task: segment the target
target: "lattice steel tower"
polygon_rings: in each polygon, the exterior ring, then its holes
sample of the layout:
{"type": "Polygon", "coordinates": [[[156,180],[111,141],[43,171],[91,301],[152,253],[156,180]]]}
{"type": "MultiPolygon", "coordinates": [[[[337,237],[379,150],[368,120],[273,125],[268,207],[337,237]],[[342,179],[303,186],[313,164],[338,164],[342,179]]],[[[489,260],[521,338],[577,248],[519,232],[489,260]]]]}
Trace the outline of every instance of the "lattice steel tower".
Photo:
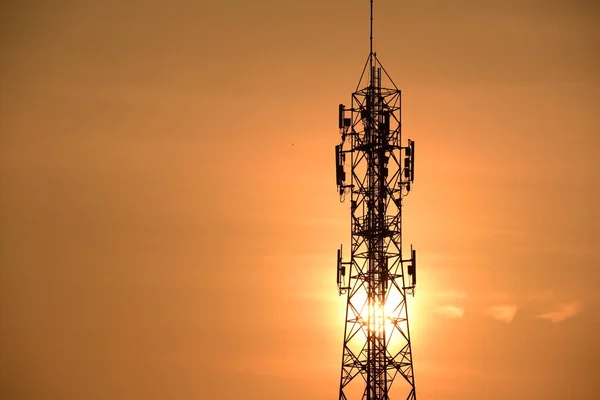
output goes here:
{"type": "Polygon", "coordinates": [[[414,177],[414,141],[408,140],[407,145],[402,147],[401,134],[401,93],[383,67],[373,50],[373,1],[370,0],[370,52],[356,89],[352,96],[350,108],[339,105],[339,125],[342,143],[335,147],[336,159],[336,181],[342,202],[349,193],[351,200],[351,247],[349,261],[343,261],[341,246],[338,251],[337,278],[339,293],[347,295],[345,326],[339,396],[340,400],[347,399],[378,400],[390,399],[394,382],[393,397],[416,399],[415,385],[408,313],[407,295],[414,294],[416,279],[416,252],[411,248],[409,258],[403,259],[402,238],[402,199],[409,193],[414,177]],[[348,183],[345,167],[351,168],[348,183]]]}

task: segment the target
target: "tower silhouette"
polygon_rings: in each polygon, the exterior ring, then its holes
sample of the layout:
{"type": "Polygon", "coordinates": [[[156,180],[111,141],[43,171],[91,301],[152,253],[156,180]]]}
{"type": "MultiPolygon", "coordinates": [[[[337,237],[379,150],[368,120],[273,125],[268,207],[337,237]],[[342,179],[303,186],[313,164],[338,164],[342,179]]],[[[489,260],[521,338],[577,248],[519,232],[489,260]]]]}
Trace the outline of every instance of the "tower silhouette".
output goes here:
{"type": "Polygon", "coordinates": [[[351,106],[339,105],[339,124],[341,143],[335,146],[336,168],[336,182],[341,200],[350,197],[351,224],[350,258],[344,261],[341,246],[337,256],[337,281],[339,293],[347,298],[339,394],[339,400],[351,399],[376,400],[389,399],[393,383],[395,392],[407,399],[416,399],[407,297],[414,294],[416,279],[416,251],[411,248],[407,259],[403,257],[402,230],[402,200],[410,192],[414,177],[415,143],[408,139],[406,146],[402,146],[401,93],[373,51],[373,1],[370,0],[370,52],[357,86],[351,97],[351,106]],[[345,172],[349,166],[349,177],[345,172]]]}

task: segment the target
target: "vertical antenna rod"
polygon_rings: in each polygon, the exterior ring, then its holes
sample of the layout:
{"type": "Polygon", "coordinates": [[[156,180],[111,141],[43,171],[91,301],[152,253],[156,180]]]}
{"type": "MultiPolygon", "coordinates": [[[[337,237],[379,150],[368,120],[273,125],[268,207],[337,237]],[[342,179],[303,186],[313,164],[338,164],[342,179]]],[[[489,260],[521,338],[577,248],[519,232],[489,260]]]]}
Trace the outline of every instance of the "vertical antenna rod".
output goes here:
{"type": "Polygon", "coordinates": [[[370,0],[370,52],[356,90],[352,95],[350,108],[340,103],[338,116],[341,141],[335,148],[336,162],[336,183],[341,200],[350,197],[351,227],[349,259],[344,260],[341,249],[337,252],[337,267],[336,280],[340,295],[346,295],[346,308],[339,395],[339,400],[399,400],[416,400],[413,360],[409,323],[408,295],[414,295],[416,280],[416,251],[411,248],[408,258],[404,258],[402,238],[402,201],[410,192],[414,177],[414,141],[408,140],[407,146],[402,144],[401,93],[383,67],[373,50],[373,0],[370,0]],[[347,163],[350,168],[347,181],[347,163]]]}
{"type": "Polygon", "coordinates": [[[370,0],[370,54],[374,53],[373,52],[373,0],[370,0]]]}

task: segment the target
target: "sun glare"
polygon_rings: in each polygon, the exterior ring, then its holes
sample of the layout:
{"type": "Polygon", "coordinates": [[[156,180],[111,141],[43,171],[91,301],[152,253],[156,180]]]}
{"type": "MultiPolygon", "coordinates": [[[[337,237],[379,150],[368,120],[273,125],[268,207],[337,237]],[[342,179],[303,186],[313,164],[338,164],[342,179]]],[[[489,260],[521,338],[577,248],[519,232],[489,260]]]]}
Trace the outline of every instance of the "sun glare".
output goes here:
{"type": "MultiPolygon", "coordinates": [[[[383,330],[388,338],[391,335],[396,325],[401,326],[402,322],[406,320],[406,309],[402,302],[402,295],[396,290],[388,292],[385,304],[374,300],[367,301],[367,296],[366,291],[361,291],[353,295],[352,302],[359,311],[363,324],[369,331],[381,333],[383,330]]],[[[409,305],[409,309],[413,308],[409,305]]]]}

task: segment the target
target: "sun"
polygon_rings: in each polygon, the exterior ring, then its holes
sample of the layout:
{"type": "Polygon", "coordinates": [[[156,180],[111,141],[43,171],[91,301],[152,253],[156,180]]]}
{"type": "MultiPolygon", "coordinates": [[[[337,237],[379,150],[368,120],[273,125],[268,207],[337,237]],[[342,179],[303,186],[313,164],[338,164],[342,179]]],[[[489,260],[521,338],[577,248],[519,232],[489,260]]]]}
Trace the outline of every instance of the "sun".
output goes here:
{"type": "Polygon", "coordinates": [[[366,290],[361,290],[352,295],[351,299],[354,309],[358,310],[359,317],[364,328],[370,332],[379,334],[386,337],[391,338],[400,329],[405,329],[407,317],[407,304],[409,313],[412,309],[412,302],[405,302],[402,295],[398,290],[391,290],[386,293],[386,299],[384,303],[373,299],[368,299],[366,290]]]}

